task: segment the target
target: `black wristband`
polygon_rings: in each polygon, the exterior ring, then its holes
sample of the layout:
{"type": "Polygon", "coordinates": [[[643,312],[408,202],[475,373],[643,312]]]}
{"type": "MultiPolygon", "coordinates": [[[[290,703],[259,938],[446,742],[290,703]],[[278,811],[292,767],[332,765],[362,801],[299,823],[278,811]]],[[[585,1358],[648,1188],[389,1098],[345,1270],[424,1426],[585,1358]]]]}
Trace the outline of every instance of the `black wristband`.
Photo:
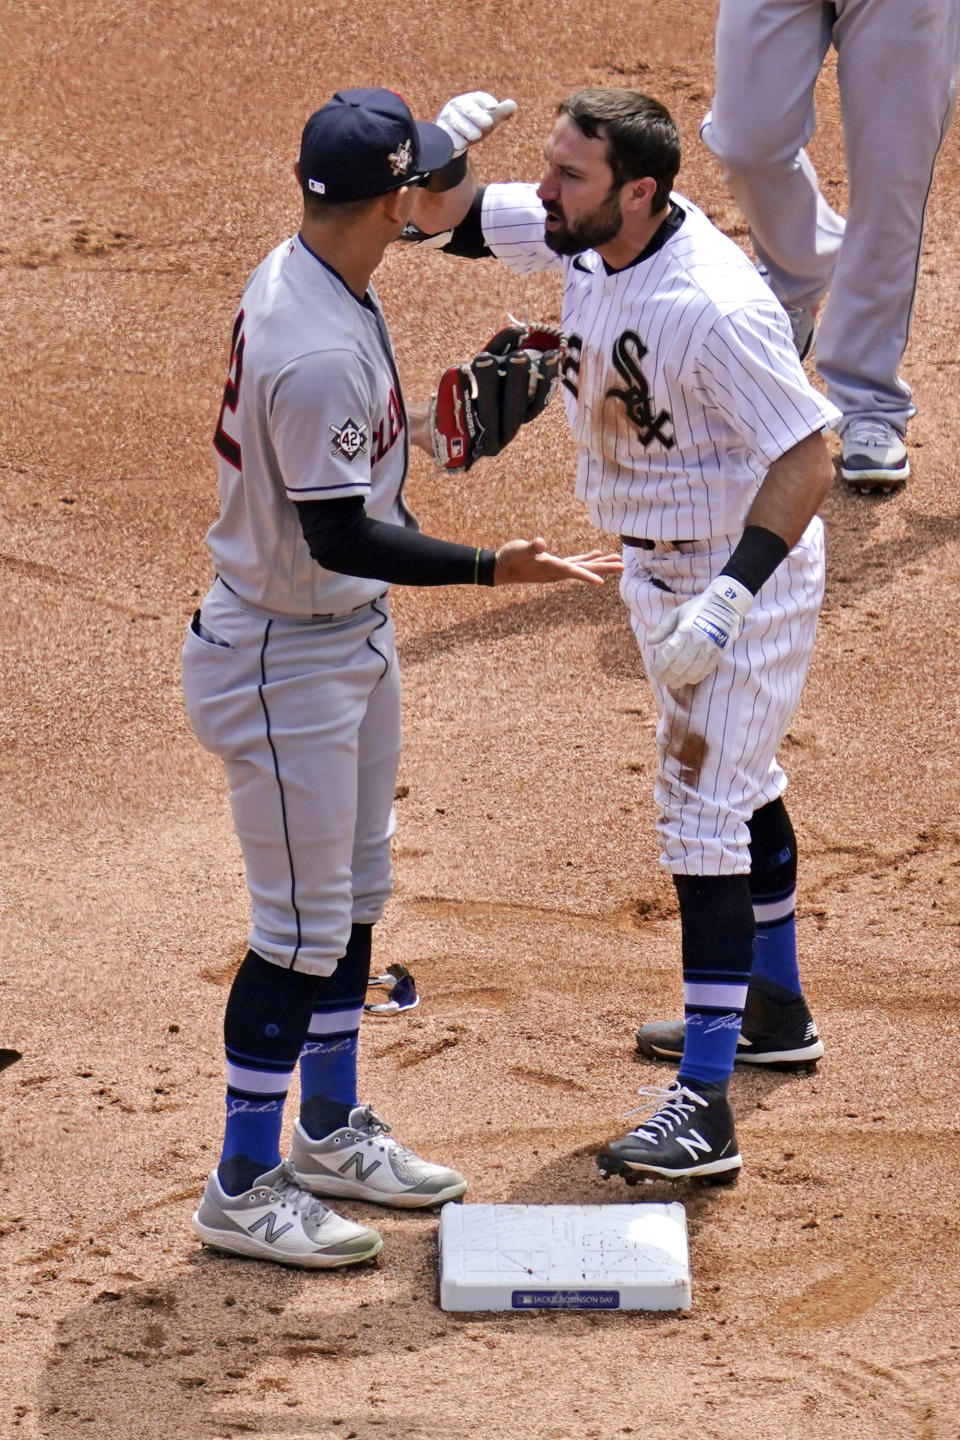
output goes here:
{"type": "Polygon", "coordinates": [[[466,148],[461,155],[456,156],[441,168],[432,172],[419,182],[424,189],[432,193],[441,193],[453,189],[462,182],[467,173],[468,165],[468,153],[466,148]]]}
{"type": "Polygon", "coordinates": [[[755,595],[787,555],[789,547],[779,535],[763,527],[748,525],[732,554],[720,573],[728,575],[742,583],[755,595]]]}

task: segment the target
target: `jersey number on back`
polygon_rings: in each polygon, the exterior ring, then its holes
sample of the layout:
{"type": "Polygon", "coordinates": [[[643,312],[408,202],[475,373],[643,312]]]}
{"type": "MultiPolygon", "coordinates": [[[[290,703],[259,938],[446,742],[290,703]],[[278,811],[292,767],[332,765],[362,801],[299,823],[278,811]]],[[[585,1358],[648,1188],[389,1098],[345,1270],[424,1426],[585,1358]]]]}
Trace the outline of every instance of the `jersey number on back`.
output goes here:
{"type": "Polygon", "coordinates": [[[213,442],[215,450],[231,465],[238,470],[242,469],[241,445],[224,431],[224,419],[227,411],[236,413],[243,370],[243,358],[245,339],[242,330],[244,311],[240,310],[233,328],[228,376],[213,442]]]}
{"type": "Polygon", "coordinates": [[[662,428],[672,420],[668,411],[662,410],[655,414],[651,402],[649,385],[640,364],[649,351],[635,332],[625,331],[617,339],[614,345],[612,359],[614,367],[625,383],[624,388],[614,386],[607,390],[606,397],[622,400],[625,406],[628,419],[636,428],[638,438],[645,449],[657,440],[667,449],[673,448],[675,436],[662,428]]]}

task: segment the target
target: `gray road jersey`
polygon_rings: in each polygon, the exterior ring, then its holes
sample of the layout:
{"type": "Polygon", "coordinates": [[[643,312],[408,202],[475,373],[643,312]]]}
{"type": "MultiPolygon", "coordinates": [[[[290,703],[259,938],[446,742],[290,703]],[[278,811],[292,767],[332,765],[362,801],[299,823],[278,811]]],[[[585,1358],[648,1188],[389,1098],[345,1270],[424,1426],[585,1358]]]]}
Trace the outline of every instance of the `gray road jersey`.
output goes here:
{"type": "Polygon", "coordinates": [[[403,525],[416,525],[401,499],[409,452],[405,410],[387,328],[372,287],[362,303],[330,268],[313,255],[297,236],[274,249],[250,276],[235,322],[229,376],[214,443],[221,513],[206,537],[217,573],[242,600],[275,614],[297,616],[346,612],[384,592],[383,581],[346,576],[325,570],[311,557],[300,526],[294,502],[360,496],[370,517],[403,525]]]}

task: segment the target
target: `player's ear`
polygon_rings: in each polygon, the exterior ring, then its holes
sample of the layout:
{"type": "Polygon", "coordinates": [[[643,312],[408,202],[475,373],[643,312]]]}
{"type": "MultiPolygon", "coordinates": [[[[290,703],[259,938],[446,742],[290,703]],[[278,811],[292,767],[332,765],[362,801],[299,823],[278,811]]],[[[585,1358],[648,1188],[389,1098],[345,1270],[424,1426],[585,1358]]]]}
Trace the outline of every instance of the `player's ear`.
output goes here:
{"type": "Polygon", "coordinates": [[[409,219],[412,202],[412,187],[407,184],[385,194],[382,201],[384,208],[385,217],[394,223],[405,223],[409,219]]]}
{"type": "Polygon", "coordinates": [[[302,188],[301,173],[299,161],[295,161],[293,165],[293,171],[298,187],[302,188]]]}
{"type": "Polygon", "coordinates": [[[636,211],[648,209],[657,189],[657,182],[651,177],[643,177],[635,180],[628,181],[624,187],[621,200],[621,208],[630,211],[636,211]]]}

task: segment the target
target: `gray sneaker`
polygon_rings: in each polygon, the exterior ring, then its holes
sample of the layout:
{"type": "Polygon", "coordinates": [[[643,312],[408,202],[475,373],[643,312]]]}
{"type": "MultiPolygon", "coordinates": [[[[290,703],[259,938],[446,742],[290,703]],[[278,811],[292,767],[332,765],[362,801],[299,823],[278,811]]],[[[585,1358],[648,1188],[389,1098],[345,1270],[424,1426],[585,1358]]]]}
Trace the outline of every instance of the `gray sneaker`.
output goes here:
{"type": "Polygon", "coordinates": [[[861,419],[852,422],[842,433],[841,477],[854,489],[862,493],[887,492],[904,483],[911,473],[907,451],[899,432],[889,423],[881,419],[861,419]]]}
{"type": "Polygon", "coordinates": [[[390,1136],[390,1127],[376,1115],[368,1104],[353,1108],[346,1126],[319,1140],[311,1139],[298,1120],[294,1123],[289,1164],[299,1184],[316,1195],[355,1198],[397,1208],[426,1208],[459,1198],[467,1189],[467,1181],[455,1170],[425,1161],[390,1136]]]}
{"type": "Polygon", "coordinates": [[[377,1232],[341,1217],[299,1186],[287,1162],[283,1163],[260,1176],[252,1187],[237,1196],[227,1195],[219,1184],[216,1169],[209,1176],[200,1207],[192,1219],[193,1228],[205,1245],[233,1254],[307,1268],[334,1268],[370,1260],[382,1250],[383,1240],[377,1232]]]}

